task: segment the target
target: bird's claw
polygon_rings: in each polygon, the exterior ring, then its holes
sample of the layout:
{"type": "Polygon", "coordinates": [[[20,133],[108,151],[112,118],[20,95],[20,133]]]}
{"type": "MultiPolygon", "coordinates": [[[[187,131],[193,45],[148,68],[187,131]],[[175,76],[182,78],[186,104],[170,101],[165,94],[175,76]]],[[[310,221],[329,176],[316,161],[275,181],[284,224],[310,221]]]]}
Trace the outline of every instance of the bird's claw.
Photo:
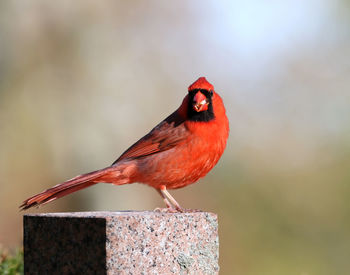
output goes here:
{"type": "Polygon", "coordinates": [[[165,213],[176,213],[183,212],[181,208],[181,211],[178,210],[173,208],[156,208],[155,207],[154,212],[165,213]]]}

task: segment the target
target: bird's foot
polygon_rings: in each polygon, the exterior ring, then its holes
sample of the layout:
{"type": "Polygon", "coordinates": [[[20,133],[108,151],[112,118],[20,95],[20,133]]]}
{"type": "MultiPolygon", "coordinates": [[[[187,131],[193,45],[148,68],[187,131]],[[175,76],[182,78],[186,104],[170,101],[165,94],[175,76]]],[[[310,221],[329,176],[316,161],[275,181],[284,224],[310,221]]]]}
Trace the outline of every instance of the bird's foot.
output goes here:
{"type": "Polygon", "coordinates": [[[182,212],[186,213],[190,213],[203,212],[202,210],[198,209],[182,209],[182,212]]]}
{"type": "Polygon", "coordinates": [[[180,211],[176,209],[167,207],[168,208],[156,208],[155,207],[154,212],[165,213],[177,213],[182,212],[184,211],[180,211]]]}

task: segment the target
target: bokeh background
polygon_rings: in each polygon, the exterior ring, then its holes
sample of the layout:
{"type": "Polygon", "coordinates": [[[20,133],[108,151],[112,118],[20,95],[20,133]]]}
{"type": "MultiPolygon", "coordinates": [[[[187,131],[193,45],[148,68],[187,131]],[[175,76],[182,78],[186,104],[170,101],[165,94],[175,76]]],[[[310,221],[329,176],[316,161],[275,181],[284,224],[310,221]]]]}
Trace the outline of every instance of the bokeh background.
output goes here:
{"type": "MultiPolygon", "coordinates": [[[[17,207],[25,198],[76,175],[110,165],[124,150],[179,106],[189,86],[198,76],[206,76],[224,100],[230,121],[231,130],[226,152],[217,167],[203,180],[182,190],[173,191],[174,196],[187,208],[197,208],[218,213],[220,221],[220,256],[221,274],[349,274],[350,264],[350,2],[336,0],[233,1],[0,1],[0,244],[10,248],[21,246],[22,213],[17,207]]],[[[32,212],[144,209],[151,209],[163,205],[159,195],[149,187],[138,184],[117,187],[101,184],[59,200],[32,212]]]]}

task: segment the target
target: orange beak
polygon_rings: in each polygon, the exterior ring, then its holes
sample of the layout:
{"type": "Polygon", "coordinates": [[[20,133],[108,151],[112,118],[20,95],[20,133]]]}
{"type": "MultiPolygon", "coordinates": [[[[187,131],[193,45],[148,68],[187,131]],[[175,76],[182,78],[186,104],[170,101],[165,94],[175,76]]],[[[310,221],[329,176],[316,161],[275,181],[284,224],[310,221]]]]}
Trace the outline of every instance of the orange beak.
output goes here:
{"type": "Polygon", "coordinates": [[[193,109],[198,112],[204,111],[208,109],[208,104],[209,104],[205,95],[200,92],[197,92],[193,99],[193,109]]]}

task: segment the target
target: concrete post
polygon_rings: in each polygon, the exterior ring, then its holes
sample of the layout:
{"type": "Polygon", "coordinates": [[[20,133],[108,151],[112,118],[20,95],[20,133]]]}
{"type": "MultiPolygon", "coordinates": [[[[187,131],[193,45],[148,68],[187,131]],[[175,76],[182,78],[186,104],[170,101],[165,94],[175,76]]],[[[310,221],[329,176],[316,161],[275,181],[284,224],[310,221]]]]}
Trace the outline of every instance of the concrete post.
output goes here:
{"type": "Polygon", "coordinates": [[[24,254],[25,274],[169,274],[218,274],[219,270],[218,262],[219,250],[217,214],[204,212],[166,213],[149,211],[139,212],[127,212],[93,212],[30,214],[24,216],[24,254]]]}

